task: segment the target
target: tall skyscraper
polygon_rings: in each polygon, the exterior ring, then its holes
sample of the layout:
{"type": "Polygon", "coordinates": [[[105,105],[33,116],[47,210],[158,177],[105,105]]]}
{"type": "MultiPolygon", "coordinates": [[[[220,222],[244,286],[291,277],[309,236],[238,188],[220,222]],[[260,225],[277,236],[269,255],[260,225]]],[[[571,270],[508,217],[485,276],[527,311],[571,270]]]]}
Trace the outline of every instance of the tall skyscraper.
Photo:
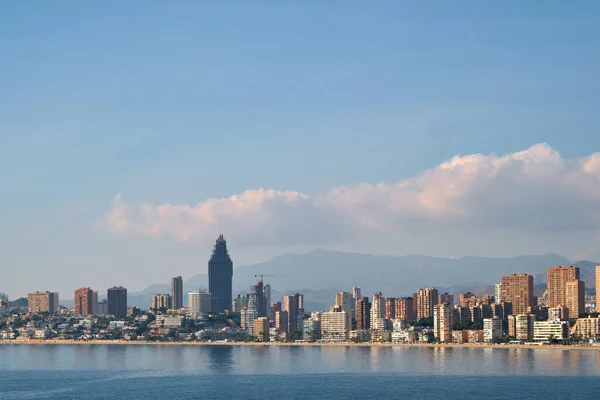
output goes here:
{"type": "Polygon", "coordinates": [[[434,335],[439,341],[443,343],[447,343],[452,341],[453,311],[448,303],[434,305],[434,312],[433,316],[434,328],[434,335]]]}
{"type": "Polygon", "coordinates": [[[433,317],[433,308],[438,302],[438,290],[435,288],[426,288],[424,289],[419,289],[416,294],[417,298],[417,319],[428,318],[433,317]]]}
{"type": "Polygon", "coordinates": [[[74,294],[74,313],[77,315],[93,315],[93,291],[88,287],[83,287],[76,290],[74,294]]]}
{"type": "Polygon", "coordinates": [[[266,315],[269,320],[269,321],[274,320],[274,313],[271,312],[271,288],[270,284],[265,284],[263,288],[263,294],[265,305],[266,311],[266,315]]]}
{"type": "Polygon", "coordinates": [[[368,297],[363,297],[357,301],[356,306],[356,330],[366,330],[370,329],[371,323],[371,304],[368,297]]]}
{"type": "Polygon", "coordinates": [[[228,310],[232,311],[232,287],[233,263],[227,251],[226,241],[221,234],[217,240],[211,257],[208,264],[209,286],[209,291],[211,294],[212,312],[218,313],[222,313],[228,310]]]}
{"type": "Polygon", "coordinates": [[[415,316],[414,307],[413,303],[414,301],[412,297],[403,297],[396,300],[396,318],[398,319],[405,320],[410,322],[415,320],[415,316]]]}
{"type": "Polygon", "coordinates": [[[551,308],[567,305],[566,286],[567,282],[572,281],[580,280],[580,269],[573,266],[562,267],[557,265],[556,267],[548,268],[547,273],[548,306],[551,308]]]}
{"type": "Polygon", "coordinates": [[[122,318],[127,316],[127,289],[121,286],[115,286],[108,289],[107,292],[107,311],[109,315],[113,315],[117,318],[122,318]]]}
{"type": "Polygon", "coordinates": [[[290,296],[284,296],[284,300],[283,309],[288,312],[288,320],[287,333],[294,332],[298,330],[298,317],[301,307],[301,298],[303,304],[303,295],[296,293],[290,296]]]}
{"type": "Polygon", "coordinates": [[[171,302],[170,307],[173,309],[178,309],[183,308],[183,280],[181,276],[171,278],[171,302]]]}
{"type": "Polygon", "coordinates": [[[502,301],[512,303],[512,308],[513,314],[526,314],[533,305],[533,276],[526,274],[513,274],[501,277],[502,301]]]}
{"type": "Polygon", "coordinates": [[[574,318],[579,318],[579,314],[586,312],[585,311],[585,283],[579,279],[567,281],[565,287],[566,305],[569,310],[570,315],[574,318]]]}

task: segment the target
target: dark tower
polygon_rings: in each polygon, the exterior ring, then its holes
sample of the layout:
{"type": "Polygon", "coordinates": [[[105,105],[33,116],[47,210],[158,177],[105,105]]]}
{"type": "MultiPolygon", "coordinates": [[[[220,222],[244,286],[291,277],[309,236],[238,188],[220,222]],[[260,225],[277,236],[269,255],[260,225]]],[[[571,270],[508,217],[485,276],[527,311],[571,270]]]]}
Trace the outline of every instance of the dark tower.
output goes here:
{"type": "Polygon", "coordinates": [[[178,309],[183,308],[183,280],[181,276],[171,278],[171,300],[170,309],[178,309]]]}
{"type": "Polygon", "coordinates": [[[108,314],[116,317],[117,318],[122,318],[127,316],[127,289],[121,286],[115,287],[117,286],[107,289],[108,314]]]}
{"type": "Polygon", "coordinates": [[[233,264],[227,250],[226,241],[221,234],[217,240],[211,257],[208,264],[209,286],[209,291],[211,294],[211,311],[215,313],[221,313],[227,310],[232,311],[232,286],[233,264]]]}

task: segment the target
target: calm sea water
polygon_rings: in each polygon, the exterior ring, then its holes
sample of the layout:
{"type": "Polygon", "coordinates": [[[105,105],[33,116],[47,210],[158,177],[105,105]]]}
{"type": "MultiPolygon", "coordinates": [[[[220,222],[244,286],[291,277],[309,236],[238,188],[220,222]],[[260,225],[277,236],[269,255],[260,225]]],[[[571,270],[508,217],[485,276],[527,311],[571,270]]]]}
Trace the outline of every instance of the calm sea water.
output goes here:
{"type": "Polygon", "coordinates": [[[497,399],[600,399],[600,351],[561,351],[546,349],[351,347],[167,346],[85,345],[48,345],[42,346],[0,345],[0,399],[245,399],[380,399],[401,398],[470,399],[474,398],[497,399]]]}

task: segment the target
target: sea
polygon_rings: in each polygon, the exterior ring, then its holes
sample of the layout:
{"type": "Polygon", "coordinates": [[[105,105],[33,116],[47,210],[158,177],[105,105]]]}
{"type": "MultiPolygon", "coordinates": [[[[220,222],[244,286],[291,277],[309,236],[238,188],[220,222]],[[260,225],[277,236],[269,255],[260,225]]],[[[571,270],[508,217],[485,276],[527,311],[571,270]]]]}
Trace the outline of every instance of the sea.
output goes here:
{"type": "Polygon", "coordinates": [[[278,399],[436,399],[600,399],[600,351],[575,350],[454,347],[279,346],[190,345],[0,345],[0,399],[259,399],[263,400],[278,399]]]}

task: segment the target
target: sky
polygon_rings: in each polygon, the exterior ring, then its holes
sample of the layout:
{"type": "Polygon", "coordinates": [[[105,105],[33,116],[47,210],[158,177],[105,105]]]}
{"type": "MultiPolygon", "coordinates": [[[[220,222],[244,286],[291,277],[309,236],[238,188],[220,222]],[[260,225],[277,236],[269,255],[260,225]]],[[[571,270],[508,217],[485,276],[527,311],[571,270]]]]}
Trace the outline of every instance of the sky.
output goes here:
{"type": "Polygon", "coordinates": [[[572,259],[600,260],[600,56],[600,3],[594,1],[496,2],[464,1],[191,1],[37,1],[4,4],[0,19],[0,288],[14,298],[35,290],[54,290],[67,300],[76,287],[90,286],[101,291],[113,285],[124,285],[134,291],[181,274],[185,278],[205,271],[216,236],[223,232],[236,266],[265,260],[279,254],[321,248],[377,254],[421,254],[451,257],[471,255],[502,257],[529,254],[560,253],[572,259]]]}

